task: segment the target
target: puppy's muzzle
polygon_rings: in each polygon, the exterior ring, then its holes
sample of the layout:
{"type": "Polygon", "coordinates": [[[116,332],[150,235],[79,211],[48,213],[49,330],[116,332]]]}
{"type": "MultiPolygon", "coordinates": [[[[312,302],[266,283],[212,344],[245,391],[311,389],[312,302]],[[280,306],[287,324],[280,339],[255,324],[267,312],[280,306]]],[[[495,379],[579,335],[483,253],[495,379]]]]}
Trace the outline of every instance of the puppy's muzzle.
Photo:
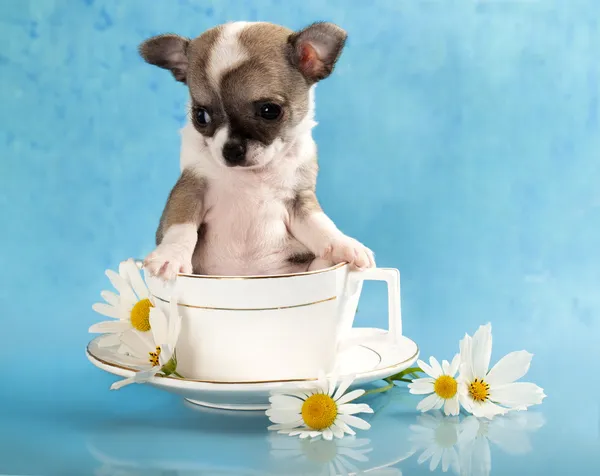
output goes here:
{"type": "Polygon", "coordinates": [[[245,160],[246,154],[246,142],[238,139],[229,139],[223,147],[223,156],[227,165],[230,166],[239,166],[243,164],[245,160]]]}

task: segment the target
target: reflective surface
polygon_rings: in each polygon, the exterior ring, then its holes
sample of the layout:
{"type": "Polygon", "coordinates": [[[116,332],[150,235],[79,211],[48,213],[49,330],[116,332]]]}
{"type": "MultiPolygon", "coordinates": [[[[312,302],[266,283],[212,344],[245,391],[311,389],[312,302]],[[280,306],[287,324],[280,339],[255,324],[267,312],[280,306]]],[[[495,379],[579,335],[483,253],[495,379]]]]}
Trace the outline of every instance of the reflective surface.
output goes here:
{"type": "MultiPolygon", "coordinates": [[[[143,63],[135,51],[141,40],[164,31],[193,36],[214,25],[232,19],[275,21],[298,29],[318,19],[334,20],[349,31],[349,41],[334,74],[316,88],[319,158],[318,194],[324,208],[341,229],[373,248],[379,265],[401,269],[404,331],[428,355],[449,360],[458,349],[458,340],[489,320],[493,325],[493,362],[514,349],[535,353],[528,379],[544,387],[547,395],[538,417],[478,427],[472,420],[458,424],[417,419],[416,401],[400,392],[374,418],[372,431],[361,434],[343,460],[362,469],[402,460],[394,466],[405,474],[428,474],[431,461],[417,463],[433,438],[446,447],[462,434],[464,446],[456,449],[460,467],[498,475],[597,475],[600,455],[600,97],[600,2],[596,0],[288,0],[0,0],[0,329],[0,473],[40,475],[125,474],[261,473],[286,474],[297,467],[311,474],[326,467],[341,450],[327,445],[305,446],[292,441],[274,442],[261,415],[213,415],[187,409],[179,398],[140,386],[109,393],[114,378],[91,366],[85,356],[89,326],[98,319],[90,307],[109,284],[102,271],[131,256],[140,257],[151,251],[159,215],[179,172],[179,129],[185,121],[187,93],[168,73],[143,63]]],[[[363,327],[385,327],[385,287],[367,282],[356,321],[363,327]]]]}
{"type": "Polygon", "coordinates": [[[389,475],[443,473],[470,475],[505,474],[572,474],[573,468],[577,468],[577,474],[594,474],[598,467],[598,420],[589,419],[588,436],[565,423],[566,418],[548,418],[542,410],[515,413],[489,421],[467,416],[445,417],[438,413],[417,414],[414,410],[416,399],[400,387],[387,393],[367,398],[377,413],[366,417],[372,424],[371,430],[340,440],[302,440],[266,431],[267,419],[261,412],[232,412],[204,409],[147,389],[120,394],[113,410],[65,408],[19,415],[2,414],[3,471],[9,474],[52,474],[139,475],[175,475],[252,474],[277,475],[362,474],[389,475]]]}

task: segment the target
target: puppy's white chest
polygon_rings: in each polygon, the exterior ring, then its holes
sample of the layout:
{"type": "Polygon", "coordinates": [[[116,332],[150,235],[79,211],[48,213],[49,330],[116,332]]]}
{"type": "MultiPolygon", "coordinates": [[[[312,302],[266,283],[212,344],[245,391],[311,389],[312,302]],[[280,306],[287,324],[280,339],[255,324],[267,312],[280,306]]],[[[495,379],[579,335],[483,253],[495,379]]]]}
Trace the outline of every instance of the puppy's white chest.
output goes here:
{"type": "Polygon", "coordinates": [[[248,252],[260,245],[273,244],[285,238],[287,231],[286,223],[289,217],[283,201],[270,189],[249,190],[241,187],[242,189],[216,190],[208,195],[208,210],[205,220],[208,235],[214,239],[221,239],[230,243],[230,248],[248,252]]]}
{"type": "Polygon", "coordinates": [[[302,246],[288,233],[289,214],[285,204],[287,199],[291,198],[291,192],[262,183],[251,184],[220,182],[211,187],[206,196],[207,211],[204,222],[205,226],[205,233],[199,245],[202,272],[209,274],[256,274],[275,273],[289,270],[288,257],[302,246]]]}

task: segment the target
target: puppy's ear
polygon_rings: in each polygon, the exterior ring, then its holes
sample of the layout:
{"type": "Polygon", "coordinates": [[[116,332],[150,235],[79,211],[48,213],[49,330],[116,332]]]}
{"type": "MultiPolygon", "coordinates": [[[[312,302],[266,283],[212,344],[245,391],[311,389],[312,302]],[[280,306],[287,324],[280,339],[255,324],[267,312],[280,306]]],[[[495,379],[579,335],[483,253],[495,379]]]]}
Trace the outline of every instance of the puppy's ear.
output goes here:
{"type": "Polygon", "coordinates": [[[347,35],[343,29],[332,23],[324,22],[319,22],[313,24],[302,30],[294,33],[289,37],[288,42],[290,46],[290,60],[295,67],[299,69],[309,82],[313,83],[328,77],[331,73],[335,64],[339,57],[346,41],[347,35]]]}
{"type": "Polygon", "coordinates": [[[139,52],[145,61],[161,68],[170,70],[177,81],[186,82],[188,66],[187,50],[190,40],[174,34],[165,34],[150,38],[142,43],[139,47],[139,52]]]}

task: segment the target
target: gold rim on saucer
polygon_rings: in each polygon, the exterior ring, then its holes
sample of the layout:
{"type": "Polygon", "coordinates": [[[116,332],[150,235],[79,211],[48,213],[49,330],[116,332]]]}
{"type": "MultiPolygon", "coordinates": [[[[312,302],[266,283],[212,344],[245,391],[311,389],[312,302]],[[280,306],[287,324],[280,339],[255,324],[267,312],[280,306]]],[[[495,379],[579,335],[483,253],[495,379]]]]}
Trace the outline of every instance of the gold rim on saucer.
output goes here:
{"type": "MultiPolygon", "coordinates": [[[[299,382],[316,381],[318,378],[300,379],[270,380],[256,381],[241,381],[237,382],[225,381],[214,381],[190,379],[161,375],[156,375],[155,377],[185,382],[204,383],[210,384],[227,385],[263,384],[278,383],[290,383],[299,382]]],[[[90,350],[90,346],[93,341],[88,344],[86,351],[88,355],[97,361],[107,366],[134,372],[140,372],[141,370],[124,366],[106,361],[105,360],[94,355],[90,350]]],[[[376,371],[381,371],[401,365],[414,359],[419,353],[419,346],[415,343],[416,349],[415,353],[410,357],[404,360],[382,368],[365,371],[354,374],[356,377],[376,371]]],[[[382,356],[376,351],[370,347],[360,344],[358,345],[375,353],[379,359],[379,364],[383,360],[382,356]]]]}

